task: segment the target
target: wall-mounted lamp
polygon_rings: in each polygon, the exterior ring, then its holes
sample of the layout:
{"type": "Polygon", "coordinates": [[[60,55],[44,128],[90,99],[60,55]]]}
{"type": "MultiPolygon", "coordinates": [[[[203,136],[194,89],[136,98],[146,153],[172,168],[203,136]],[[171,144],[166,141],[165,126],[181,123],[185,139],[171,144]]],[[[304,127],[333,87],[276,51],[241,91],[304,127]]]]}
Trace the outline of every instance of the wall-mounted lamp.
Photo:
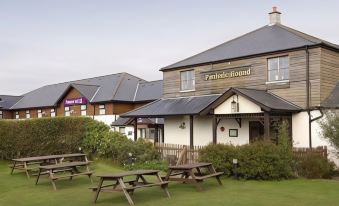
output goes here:
{"type": "Polygon", "coordinates": [[[223,132],[225,131],[225,127],[221,126],[223,127],[220,127],[220,131],[223,132]]]}
{"type": "Polygon", "coordinates": [[[238,94],[237,97],[237,101],[234,100],[234,96],[235,96],[234,94],[233,99],[231,103],[231,112],[234,113],[239,112],[239,107],[238,94]]]}
{"type": "Polygon", "coordinates": [[[179,128],[184,129],[186,128],[185,122],[182,122],[179,126],[179,128]]]}

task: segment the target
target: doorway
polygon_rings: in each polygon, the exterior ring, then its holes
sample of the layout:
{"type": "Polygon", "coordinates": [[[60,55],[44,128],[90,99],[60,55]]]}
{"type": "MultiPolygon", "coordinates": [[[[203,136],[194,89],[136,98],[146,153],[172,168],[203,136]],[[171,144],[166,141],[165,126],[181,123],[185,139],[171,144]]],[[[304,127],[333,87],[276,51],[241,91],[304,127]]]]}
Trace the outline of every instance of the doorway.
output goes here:
{"type": "Polygon", "coordinates": [[[263,139],[264,135],[264,127],[262,123],[258,121],[250,121],[249,124],[249,142],[252,143],[258,140],[259,140],[263,139]]]}

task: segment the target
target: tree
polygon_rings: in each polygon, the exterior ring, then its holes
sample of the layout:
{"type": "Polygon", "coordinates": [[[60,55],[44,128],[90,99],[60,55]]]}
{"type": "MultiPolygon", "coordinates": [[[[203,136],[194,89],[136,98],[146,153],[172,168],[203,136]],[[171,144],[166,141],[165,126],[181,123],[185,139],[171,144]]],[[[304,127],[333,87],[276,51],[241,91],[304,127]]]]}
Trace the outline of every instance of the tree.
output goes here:
{"type": "Polygon", "coordinates": [[[321,133],[322,137],[330,142],[331,145],[335,148],[337,156],[339,156],[339,152],[338,154],[339,148],[339,116],[337,112],[333,110],[328,110],[330,111],[326,111],[324,117],[325,117],[322,121],[318,122],[320,123],[321,133]]]}

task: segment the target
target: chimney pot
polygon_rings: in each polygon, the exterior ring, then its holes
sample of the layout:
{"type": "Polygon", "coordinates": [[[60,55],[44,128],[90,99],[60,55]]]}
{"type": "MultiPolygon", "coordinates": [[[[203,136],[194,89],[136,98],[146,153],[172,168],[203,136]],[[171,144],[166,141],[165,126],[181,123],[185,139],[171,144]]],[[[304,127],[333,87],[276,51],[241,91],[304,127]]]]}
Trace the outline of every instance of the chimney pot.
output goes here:
{"type": "Polygon", "coordinates": [[[281,14],[278,10],[277,12],[277,8],[278,7],[274,6],[272,8],[273,11],[269,13],[269,18],[270,22],[269,25],[279,24],[281,23],[280,16],[281,14]]]}

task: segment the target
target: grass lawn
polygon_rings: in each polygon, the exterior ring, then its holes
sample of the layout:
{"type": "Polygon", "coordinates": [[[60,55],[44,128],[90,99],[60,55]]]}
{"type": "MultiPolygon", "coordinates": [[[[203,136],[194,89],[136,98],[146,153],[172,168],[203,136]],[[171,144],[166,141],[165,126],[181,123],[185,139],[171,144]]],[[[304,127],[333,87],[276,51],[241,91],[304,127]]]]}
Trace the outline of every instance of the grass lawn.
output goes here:
{"type": "MultiPolygon", "coordinates": [[[[209,179],[203,183],[204,192],[197,192],[192,185],[174,183],[170,183],[169,188],[172,198],[168,200],[162,190],[154,187],[138,190],[134,193],[133,199],[136,205],[173,205],[177,206],[186,205],[225,205],[229,206],[238,205],[254,206],[258,205],[277,206],[286,206],[290,205],[297,206],[318,206],[323,205],[330,206],[339,205],[339,181],[327,180],[308,180],[300,179],[284,181],[237,181],[224,178],[223,181],[224,186],[219,186],[215,179],[209,179]]],[[[60,180],[56,182],[58,190],[54,192],[50,183],[45,176],[41,179],[41,183],[37,186],[34,185],[35,177],[28,180],[24,174],[19,172],[13,175],[9,174],[8,162],[0,162],[0,205],[3,206],[11,205],[15,206],[28,205],[49,205],[78,206],[93,205],[93,199],[94,193],[87,188],[91,186],[89,179],[85,176],[75,177],[73,181],[65,180],[60,180]]],[[[122,193],[101,193],[96,206],[117,205],[128,205],[127,201],[122,193]]],[[[107,172],[116,172],[122,170],[104,162],[96,162],[92,167],[96,174],[107,172]]],[[[95,185],[98,179],[95,179],[95,185]]]]}

